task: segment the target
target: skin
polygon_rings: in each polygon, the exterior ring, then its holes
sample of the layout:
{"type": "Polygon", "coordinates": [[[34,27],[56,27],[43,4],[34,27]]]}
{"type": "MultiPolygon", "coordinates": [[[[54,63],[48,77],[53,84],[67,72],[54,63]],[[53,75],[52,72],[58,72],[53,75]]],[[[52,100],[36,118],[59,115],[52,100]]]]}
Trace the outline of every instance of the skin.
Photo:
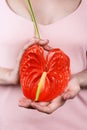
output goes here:
{"type": "MultiPolygon", "coordinates": [[[[44,24],[44,25],[49,24],[50,24],[57,21],[58,20],[59,20],[73,12],[77,9],[81,1],[82,0],[31,0],[31,3],[35,14],[36,20],[37,18],[37,23],[44,24]]],[[[27,0],[6,0],[10,8],[17,14],[22,16],[23,17],[28,18],[26,19],[31,20],[31,16],[30,16],[27,4],[27,0]]]]}
{"type": "MultiPolygon", "coordinates": [[[[29,99],[27,99],[24,97],[19,100],[19,106],[22,107],[28,108],[32,108],[41,112],[45,113],[50,114],[63,105],[69,99],[73,99],[81,90],[82,89],[87,88],[87,70],[84,70],[84,71],[71,76],[71,78],[68,84],[66,89],[62,95],[57,97],[53,100],[50,102],[34,102],[29,99]]],[[[38,0],[38,2],[34,0],[31,0],[32,5],[34,9],[35,15],[38,23],[43,24],[50,24],[68,15],[74,11],[79,5],[81,1],[81,0],[61,0],[38,0]],[[54,6],[55,8],[52,7],[54,6]],[[48,9],[49,6],[49,11],[48,9]],[[39,7],[39,12],[38,10],[39,7]],[[44,9],[45,7],[45,11],[44,9]]],[[[5,68],[0,68],[0,84],[11,84],[15,85],[19,83],[19,67],[21,58],[24,52],[29,45],[36,44],[38,43],[39,44],[46,50],[48,51],[52,48],[49,45],[49,41],[47,40],[38,39],[34,37],[33,39],[29,40],[28,44],[27,42],[26,44],[19,54],[18,58],[17,59],[17,63],[14,69],[12,70],[5,68]]],[[[31,20],[27,6],[26,0],[7,0],[9,6],[13,11],[19,15],[28,19],[31,20]]]]}

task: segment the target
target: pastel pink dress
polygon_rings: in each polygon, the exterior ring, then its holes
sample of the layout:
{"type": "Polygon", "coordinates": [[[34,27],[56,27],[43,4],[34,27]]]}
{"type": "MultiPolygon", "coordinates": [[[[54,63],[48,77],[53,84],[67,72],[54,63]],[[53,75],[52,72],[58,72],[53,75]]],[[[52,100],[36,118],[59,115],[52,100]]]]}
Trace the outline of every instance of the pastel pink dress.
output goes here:
{"type": "MultiPolygon", "coordinates": [[[[72,100],[67,101],[64,106],[63,106],[50,115],[38,112],[39,111],[28,109],[22,108],[18,106],[18,102],[19,98],[23,96],[20,86],[4,86],[0,85],[0,130],[87,130],[87,90],[83,90],[72,100]]],[[[82,0],[81,4],[79,6],[74,12],[67,16],[49,25],[44,25],[38,24],[39,29],[41,36],[42,39],[49,39],[50,43],[50,46],[59,48],[63,50],[68,56],[69,54],[71,65],[71,73],[74,74],[84,70],[87,69],[87,61],[86,57],[87,47],[87,0],[82,0]]],[[[25,45],[28,40],[32,38],[35,34],[34,26],[33,25],[32,21],[30,21],[14,13],[8,6],[5,0],[0,0],[0,66],[3,67],[10,68],[14,68],[16,64],[16,59],[22,47],[25,45]]]]}

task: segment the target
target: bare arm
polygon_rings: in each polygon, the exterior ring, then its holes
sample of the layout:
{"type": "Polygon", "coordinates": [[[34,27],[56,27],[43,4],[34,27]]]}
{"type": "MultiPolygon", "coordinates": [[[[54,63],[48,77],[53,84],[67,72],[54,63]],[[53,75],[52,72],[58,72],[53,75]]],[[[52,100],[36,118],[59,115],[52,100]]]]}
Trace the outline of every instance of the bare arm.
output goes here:
{"type": "Polygon", "coordinates": [[[86,70],[82,72],[80,72],[77,74],[76,74],[74,78],[77,78],[78,81],[81,89],[87,89],[87,70],[86,70]]]}
{"type": "Polygon", "coordinates": [[[1,68],[0,69],[0,84],[6,85],[11,84],[15,85],[19,83],[19,76],[17,75],[19,75],[17,70],[17,73],[15,69],[13,70],[14,69],[1,68]]]}

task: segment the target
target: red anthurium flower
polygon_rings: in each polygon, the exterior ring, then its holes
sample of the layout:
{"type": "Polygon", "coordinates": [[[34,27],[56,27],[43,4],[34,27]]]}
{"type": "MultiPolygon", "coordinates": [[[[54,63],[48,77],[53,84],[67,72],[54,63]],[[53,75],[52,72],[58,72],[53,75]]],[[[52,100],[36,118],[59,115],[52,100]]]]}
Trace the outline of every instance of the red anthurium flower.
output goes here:
{"type": "Polygon", "coordinates": [[[24,95],[28,98],[29,98],[35,101],[50,101],[59,95],[61,95],[65,89],[67,85],[70,78],[70,62],[69,58],[64,52],[57,48],[55,49],[50,50],[47,55],[45,59],[44,56],[44,51],[42,47],[38,45],[33,45],[27,49],[24,53],[20,64],[20,81],[24,95]]]}

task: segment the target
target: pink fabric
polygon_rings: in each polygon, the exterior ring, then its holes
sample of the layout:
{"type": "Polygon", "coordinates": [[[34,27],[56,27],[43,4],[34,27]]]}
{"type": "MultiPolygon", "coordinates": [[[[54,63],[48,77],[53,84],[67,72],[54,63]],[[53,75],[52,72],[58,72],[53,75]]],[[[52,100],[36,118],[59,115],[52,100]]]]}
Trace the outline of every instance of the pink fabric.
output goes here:
{"type": "MultiPolygon", "coordinates": [[[[87,130],[87,91],[85,90],[81,91],[80,93],[75,99],[67,101],[64,106],[60,108],[52,114],[51,115],[47,115],[34,110],[27,109],[18,107],[18,101],[21,96],[23,96],[20,86],[0,86],[0,130],[38,130],[38,129],[42,130],[46,129],[51,130],[83,130],[87,130]]],[[[86,52],[87,50],[87,0],[82,0],[81,4],[80,5],[74,12],[52,24],[48,25],[44,25],[38,24],[42,40],[43,39],[49,39],[50,43],[50,46],[55,47],[57,47],[61,49],[68,55],[69,55],[71,62],[71,71],[73,74],[81,71],[87,68],[86,52]]],[[[7,4],[5,0],[0,0],[0,66],[10,68],[14,68],[16,63],[16,59],[19,52],[26,42],[35,35],[34,27],[32,21],[30,21],[18,15],[11,11],[7,4]]]]}

